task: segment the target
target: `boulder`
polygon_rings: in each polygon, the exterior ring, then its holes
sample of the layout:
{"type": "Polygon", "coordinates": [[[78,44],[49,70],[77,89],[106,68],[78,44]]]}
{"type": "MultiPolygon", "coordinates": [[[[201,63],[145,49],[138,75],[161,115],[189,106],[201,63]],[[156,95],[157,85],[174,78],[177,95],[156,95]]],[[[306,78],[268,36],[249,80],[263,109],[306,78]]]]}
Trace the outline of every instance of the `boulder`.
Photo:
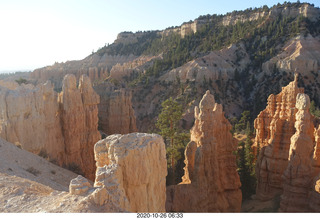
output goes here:
{"type": "Polygon", "coordinates": [[[100,199],[95,203],[104,203],[102,204],[112,203],[124,211],[137,212],[165,212],[166,188],[166,183],[167,167],[165,146],[162,137],[156,134],[134,133],[125,135],[115,134],[108,137],[96,143],[94,148],[96,164],[97,168],[94,186],[101,189],[93,195],[96,197],[105,197],[105,201],[100,199]]]}

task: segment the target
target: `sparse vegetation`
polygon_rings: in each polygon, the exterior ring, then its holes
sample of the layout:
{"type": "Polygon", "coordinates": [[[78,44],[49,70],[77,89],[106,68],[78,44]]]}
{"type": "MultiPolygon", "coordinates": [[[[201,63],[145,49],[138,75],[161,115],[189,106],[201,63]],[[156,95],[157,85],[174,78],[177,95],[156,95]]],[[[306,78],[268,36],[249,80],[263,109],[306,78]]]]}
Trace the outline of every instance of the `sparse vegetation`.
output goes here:
{"type": "Polygon", "coordinates": [[[49,156],[46,151],[45,149],[41,149],[39,153],[38,152],[38,156],[43,157],[41,158],[48,159],[49,157],[49,156]]]}
{"type": "Polygon", "coordinates": [[[19,79],[15,80],[19,85],[24,84],[28,84],[29,82],[25,79],[21,77],[19,79]]]}
{"type": "Polygon", "coordinates": [[[80,167],[75,163],[73,162],[66,165],[63,165],[63,168],[65,168],[79,175],[84,175],[84,174],[80,167]]]}
{"type": "Polygon", "coordinates": [[[318,108],[313,100],[312,99],[310,106],[310,113],[317,118],[320,118],[320,111],[319,106],[318,108]]]}
{"type": "Polygon", "coordinates": [[[38,170],[32,167],[28,167],[30,168],[25,169],[26,171],[34,175],[35,176],[37,176],[42,173],[38,170]]]}

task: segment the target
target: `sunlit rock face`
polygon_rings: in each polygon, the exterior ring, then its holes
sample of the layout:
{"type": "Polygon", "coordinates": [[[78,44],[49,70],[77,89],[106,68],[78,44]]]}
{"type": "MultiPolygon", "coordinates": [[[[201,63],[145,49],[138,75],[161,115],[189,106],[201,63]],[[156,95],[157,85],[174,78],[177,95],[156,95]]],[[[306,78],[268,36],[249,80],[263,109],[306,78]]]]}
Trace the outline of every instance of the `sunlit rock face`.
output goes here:
{"type": "Polygon", "coordinates": [[[111,203],[123,211],[136,212],[165,212],[166,188],[166,182],[167,168],[165,144],[161,136],[155,134],[135,133],[124,135],[117,134],[111,135],[95,144],[94,150],[97,169],[94,186],[98,189],[92,194],[96,203],[100,203],[101,206],[111,203]]]}
{"type": "Polygon", "coordinates": [[[92,88],[90,80],[87,76],[81,76],[79,83],[79,87],[77,87],[76,79],[74,75],[66,75],[63,81],[62,93],[58,94],[54,91],[53,85],[49,82],[42,84],[35,87],[29,84],[20,86],[13,90],[4,87],[0,87],[0,136],[8,141],[16,144],[22,148],[36,154],[41,154],[60,165],[67,166],[72,166],[82,171],[85,176],[92,180],[94,179],[95,166],[93,148],[94,144],[100,139],[100,134],[98,131],[98,109],[99,97],[92,88]]]}
{"type": "Polygon", "coordinates": [[[256,172],[257,178],[257,185],[256,194],[259,199],[268,200],[282,194],[283,187],[282,186],[283,182],[282,175],[287,167],[288,165],[288,158],[290,146],[290,137],[295,134],[295,129],[294,125],[296,120],[295,116],[298,110],[295,108],[296,100],[297,93],[303,93],[305,89],[297,87],[297,74],[295,80],[285,87],[283,87],[281,92],[276,95],[271,94],[268,99],[268,104],[265,110],[262,111],[254,121],[254,126],[256,130],[256,134],[255,141],[253,146],[261,148],[257,162],[256,172]]]}
{"type": "Polygon", "coordinates": [[[296,119],[295,124],[296,133],[291,137],[289,153],[288,165],[283,174],[283,193],[281,196],[280,211],[285,212],[308,212],[309,208],[308,204],[309,198],[308,196],[312,179],[313,170],[312,169],[312,156],[314,148],[314,133],[313,116],[309,113],[310,103],[308,95],[299,93],[296,99],[296,109],[298,110],[295,116],[296,119]]]}
{"type": "Polygon", "coordinates": [[[59,100],[61,115],[61,124],[64,138],[65,148],[65,161],[66,165],[72,165],[72,163],[77,164],[84,173],[84,175],[90,179],[94,179],[95,166],[94,157],[93,146],[101,137],[98,131],[98,104],[100,100],[99,96],[92,90],[90,79],[86,76],[83,75],[80,79],[79,84],[79,88],[76,87],[76,79],[74,75],[67,75],[64,77],[62,91],[59,95],[59,100]]]}
{"type": "Polygon", "coordinates": [[[180,212],[240,212],[242,196],[240,188],[241,185],[239,176],[236,170],[236,158],[232,152],[236,150],[237,142],[230,133],[231,125],[225,117],[221,105],[216,103],[214,98],[208,90],[203,97],[198,107],[195,108],[195,123],[191,131],[191,139],[185,151],[185,174],[182,178],[182,182],[178,185],[170,186],[167,190],[167,197],[166,210],[180,212]]]}

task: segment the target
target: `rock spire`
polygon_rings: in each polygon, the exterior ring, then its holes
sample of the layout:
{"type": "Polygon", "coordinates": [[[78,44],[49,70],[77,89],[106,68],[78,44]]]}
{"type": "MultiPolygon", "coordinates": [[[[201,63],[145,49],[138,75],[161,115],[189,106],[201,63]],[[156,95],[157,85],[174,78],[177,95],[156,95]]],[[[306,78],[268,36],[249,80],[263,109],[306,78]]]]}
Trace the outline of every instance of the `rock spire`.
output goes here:
{"type": "Polygon", "coordinates": [[[220,104],[215,103],[214,97],[207,91],[200,102],[199,107],[195,107],[195,123],[191,131],[191,139],[185,151],[185,174],[182,178],[182,182],[178,185],[171,186],[167,190],[167,200],[166,207],[167,211],[188,212],[239,212],[241,207],[241,202],[242,196],[240,188],[241,185],[239,176],[236,170],[236,158],[232,152],[236,150],[237,141],[232,136],[230,132],[231,126],[227,119],[224,117],[224,113],[220,104]]]}

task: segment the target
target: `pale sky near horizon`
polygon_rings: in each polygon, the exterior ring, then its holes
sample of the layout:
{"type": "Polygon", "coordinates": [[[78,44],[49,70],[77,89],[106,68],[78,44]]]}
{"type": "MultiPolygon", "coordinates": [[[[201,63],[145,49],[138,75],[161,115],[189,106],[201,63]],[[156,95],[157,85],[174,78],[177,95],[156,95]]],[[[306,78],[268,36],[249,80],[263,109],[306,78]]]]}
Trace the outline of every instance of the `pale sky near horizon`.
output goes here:
{"type": "MultiPolygon", "coordinates": [[[[83,59],[94,51],[108,43],[112,43],[116,38],[118,33],[125,31],[133,31],[161,30],[173,26],[178,26],[187,21],[193,20],[201,15],[211,14],[224,14],[228,12],[267,5],[270,7],[279,2],[283,4],[284,0],[268,0],[199,0],[195,1],[185,0],[104,0],[0,0],[0,72],[9,72],[23,70],[31,70],[60,62],[83,59]]],[[[309,0],[308,2],[319,8],[320,0],[309,0]]]]}

